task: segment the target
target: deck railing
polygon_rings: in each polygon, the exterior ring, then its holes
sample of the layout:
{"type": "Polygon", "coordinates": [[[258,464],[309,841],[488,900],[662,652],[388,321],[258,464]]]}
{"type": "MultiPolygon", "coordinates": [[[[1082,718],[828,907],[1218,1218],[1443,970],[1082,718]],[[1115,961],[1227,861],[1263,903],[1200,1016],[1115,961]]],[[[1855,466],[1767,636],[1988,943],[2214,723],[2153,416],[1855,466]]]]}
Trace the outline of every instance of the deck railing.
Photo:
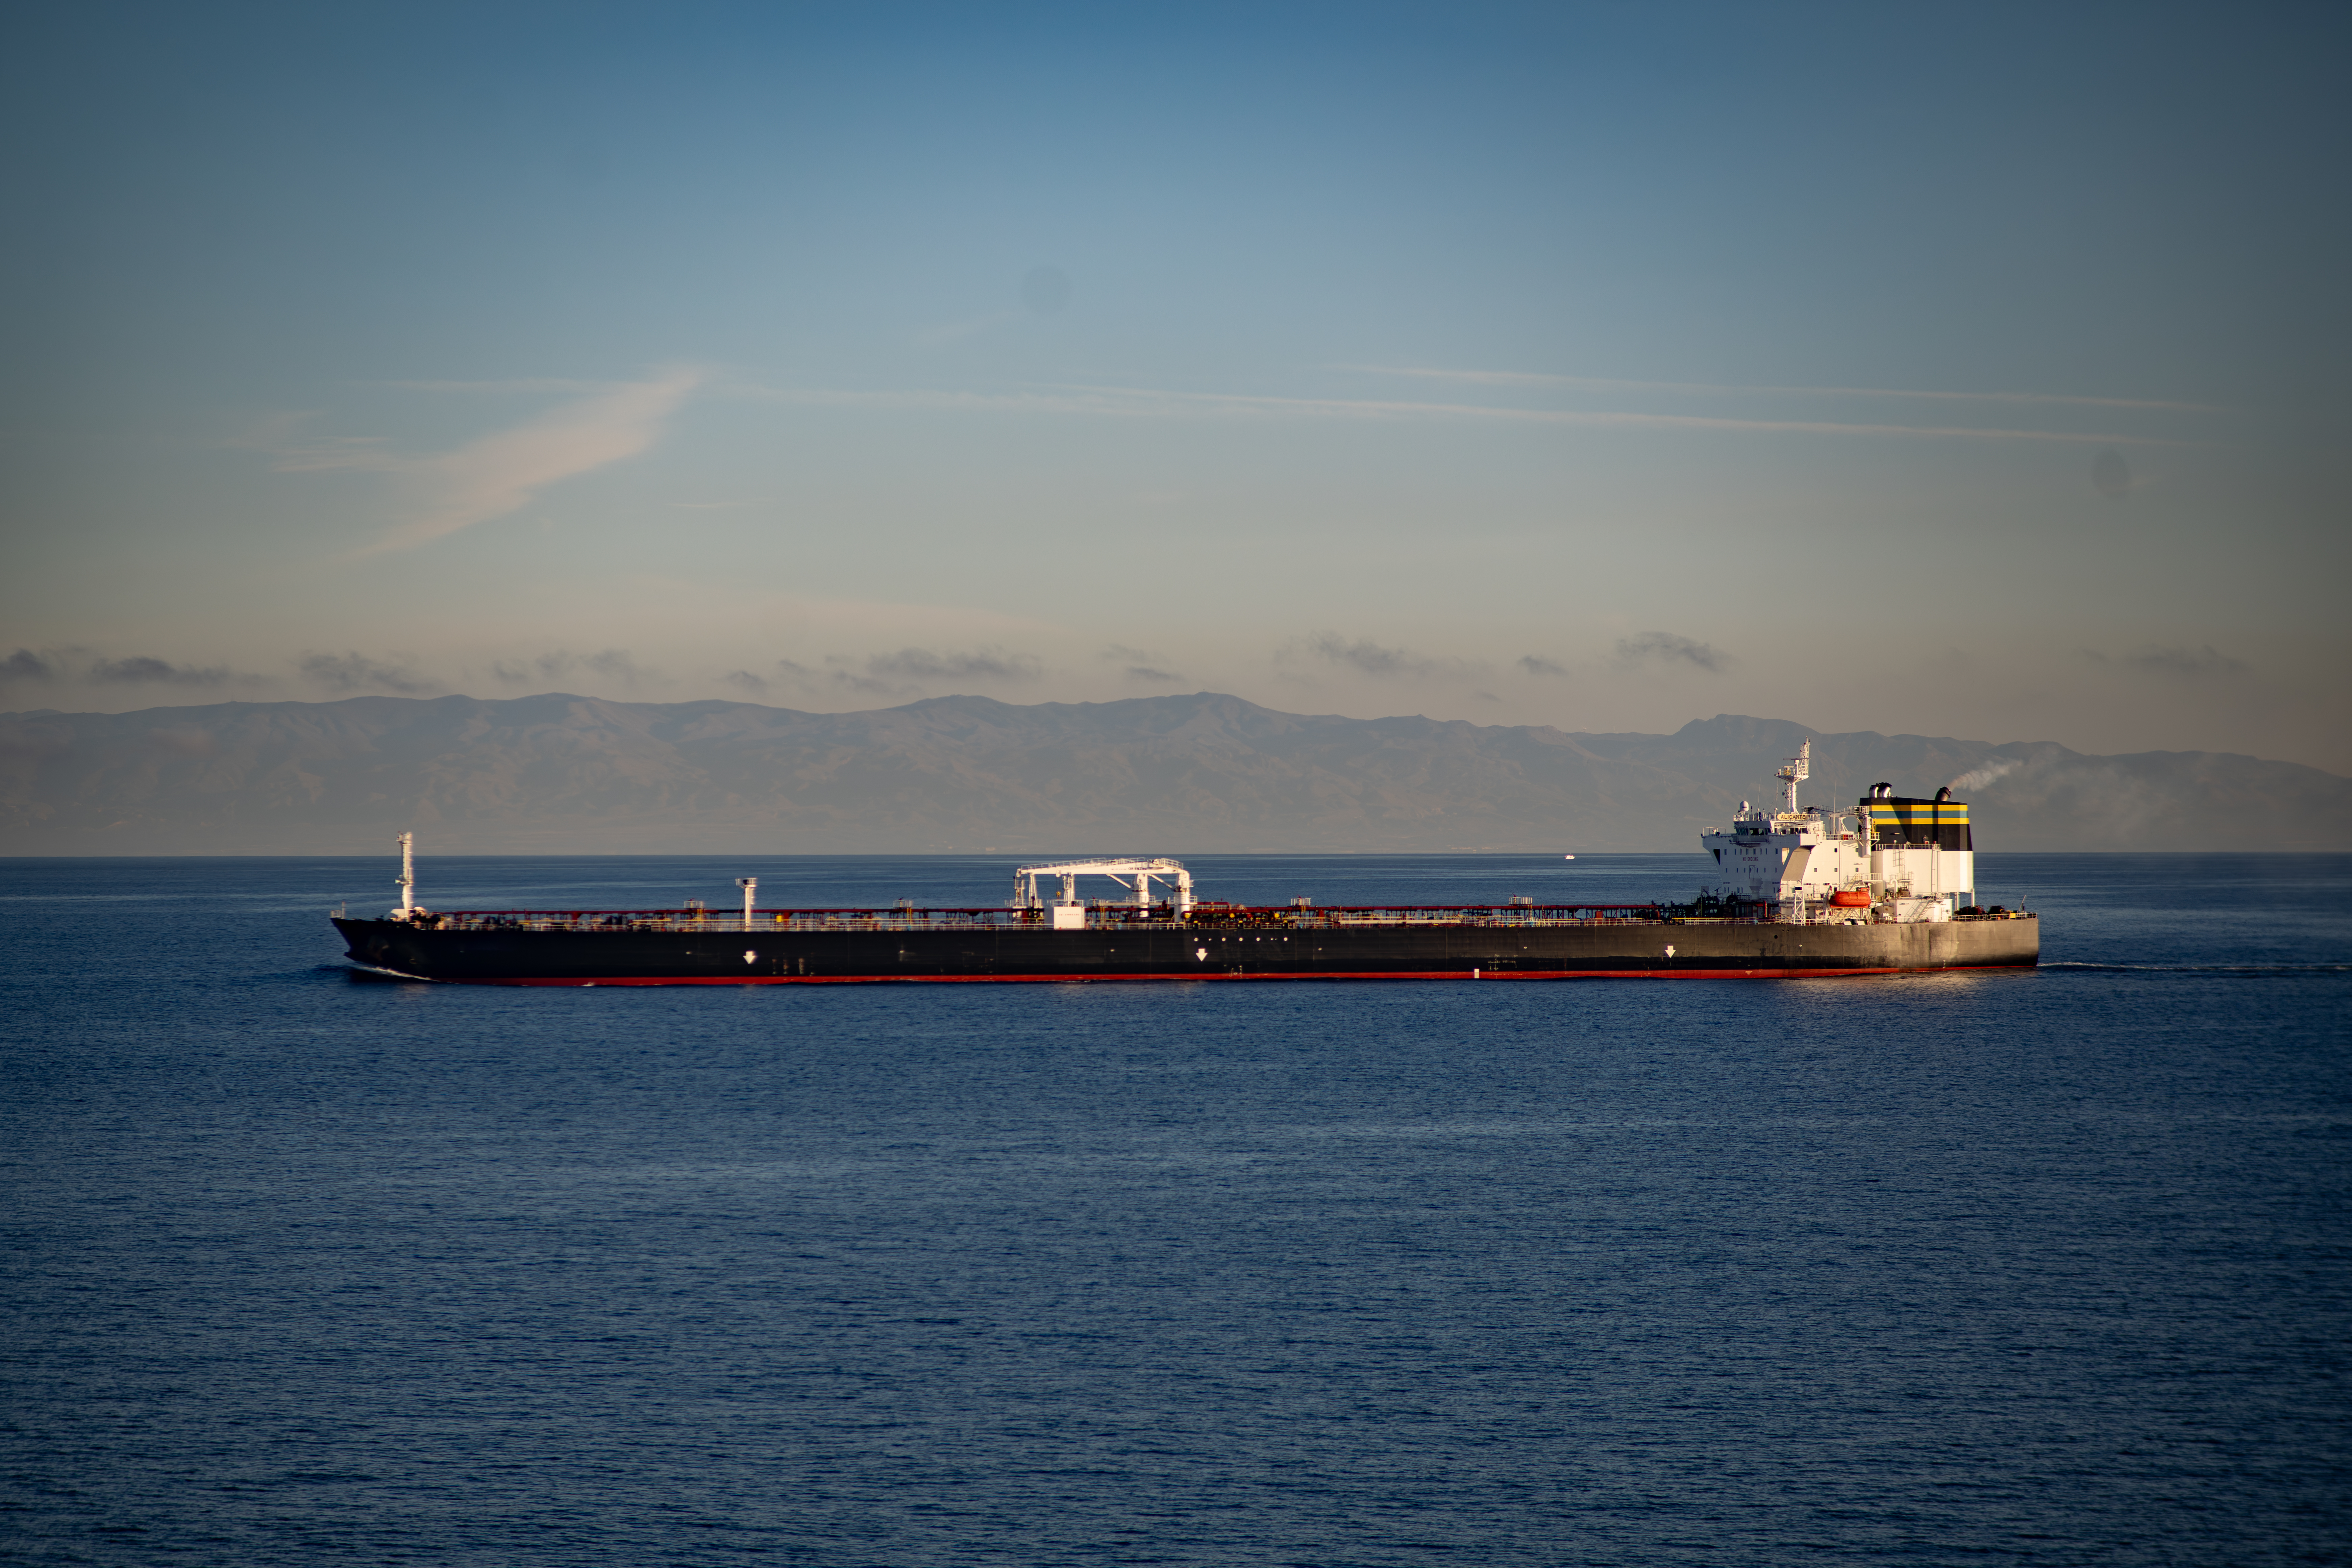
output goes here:
{"type": "MultiPolygon", "coordinates": [[[[1189,918],[1180,919],[1167,904],[1146,909],[1109,904],[1087,910],[1087,930],[1156,929],[1208,932],[1227,930],[1308,931],[1364,927],[1470,926],[1493,929],[1672,925],[1769,925],[1798,922],[1763,913],[1737,915],[1681,913],[1655,905],[1518,905],[1297,907],[1196,906],[1189,918]]],[[[747,920],[740,912],[707,910],[506,910],[420,911],[415,922],[428,929],[473,931],[646,931],[720,934],[829,931],[913,931],[946,930],[1045,931],[1054,929],[1045,910],[998,907],[975,908],[759,910],[747,920]]],[[[2022,910],[1951,916],[1957,921],[2032,919],[2022,910]]],[[[1828,910],[1818,910],[1810,923],[1832,923],[1828,910]]]]}
{"type": "MultiPolygon", "coordinates": [[[[417,924],[440,930],[620,931],[723,933],[728,932],[1054,929],[1045,910],[982,906],[978,908],[755,910],[751,915],[721,910],[473,910],[419,912],[417,924]]],[[[1664,923],[1668,917],[1658,906],[1530,905],[1294,907],[1198,906],[1183,919],[1171,907],[1105,905],[1087,910],[1086,930],[1166,929],[1198,931],[1313,930],[1363,926],[1471,925],[1501,928],[1664,923]]]]}

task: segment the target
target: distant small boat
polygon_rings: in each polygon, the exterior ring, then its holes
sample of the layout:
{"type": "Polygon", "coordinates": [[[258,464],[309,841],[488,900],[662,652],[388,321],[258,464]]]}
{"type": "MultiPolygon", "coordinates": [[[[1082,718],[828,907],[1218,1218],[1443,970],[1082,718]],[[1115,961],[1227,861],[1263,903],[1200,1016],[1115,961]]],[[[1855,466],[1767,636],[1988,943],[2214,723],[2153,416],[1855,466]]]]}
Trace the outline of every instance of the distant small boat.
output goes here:
{"type": "Polygon", "coordinates": [[[1568,860],[1572,860],[1576,858],[1576,855],[1571,854],[1564,856],[1564,858],[1568,860]]]}

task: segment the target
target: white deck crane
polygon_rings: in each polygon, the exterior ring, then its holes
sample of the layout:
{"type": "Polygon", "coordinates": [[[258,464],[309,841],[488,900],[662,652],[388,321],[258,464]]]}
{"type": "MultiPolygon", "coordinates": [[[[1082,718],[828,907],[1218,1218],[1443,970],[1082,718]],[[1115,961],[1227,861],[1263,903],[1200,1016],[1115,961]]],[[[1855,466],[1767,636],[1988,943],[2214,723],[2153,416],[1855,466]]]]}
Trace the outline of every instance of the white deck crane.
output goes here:
{"type": "Polygon", "coordinates": [[[1132,889],[1135,907],[1147,910],[1152,903],[1150,883],[1155,878],[1172,885],[1179,919],[1188,914],[1193,903],[1192,879],[1181,862],[1164,857],[1042,863],[1016,868],[1013,905],[1026,909],[1051,908],[1053,929],[1082,929],[1085,907],[1076,898],[1076,879],[1082,875],[1102,875],[1132,889]],[[1060,878],[1060,897],[1049,906],[1041,901],[1036,882],[1042,875],[1060,878]]]}

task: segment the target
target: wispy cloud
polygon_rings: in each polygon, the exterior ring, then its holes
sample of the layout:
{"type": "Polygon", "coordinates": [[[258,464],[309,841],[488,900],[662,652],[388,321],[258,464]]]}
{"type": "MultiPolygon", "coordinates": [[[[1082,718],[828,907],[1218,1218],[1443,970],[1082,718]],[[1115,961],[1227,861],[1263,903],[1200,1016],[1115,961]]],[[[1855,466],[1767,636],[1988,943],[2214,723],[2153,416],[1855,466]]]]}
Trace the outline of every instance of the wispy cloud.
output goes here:
{"type": "Polygon", "coordinates": [[[1567,667],[1554,660],[1538,656],[1522,656],[1517,662],[1517,668],[1523,673],[1532,677],[1550,678],[1566,676],[1570,673],[1567,667]]]}
{"type": "Polygon", "coordinates": [[[1186,678],[1180,673],[1161,667],[1158,656],[1145,649],[1113,644],[1101,650],[1097,657],[1105,660],[1123,665],[1125,678],[1146,683],[1163,684],[1181,683],[1186,678]]]}
{"type": "Polygon", "coordinates": [[[1042,668],[1034,658],[992,650],[962,654],[940,654],[927,648],[911,647],[891,653],[874,656],[866,660],[866,670],[874,677],[918,680],[954,679],[1030,680],[1042,675],[1042,668]]]}
{"type": "Polygon", "coordinates": [[[195,667],[177,665],[152,657],[136,656],[115,659],[102,659],[90,666],[88,679],[107,684],[160,684],[210,688],[226,684],[235,677],[226,667],[195,667]]]}
{"type": "Polygon", "coordinates": [[[1309,636],[1279,653],[1277,658],[1289,658],[1303,654],[1376,679],[1423,679],[1467,678],[1486,673],[1486,667],[1474,661],[1426,656],[1406,647],[1387,646],[1364,638],[1349,639],[1335,632],[1324,631],[1309,636]]]}
{"type": "Polygon", "coordinates": [[[2195,648],[2180,647],[2151,646],[2125,657],[2123,662],[2144,672],[2173,679],[2200,679],[2242,674],[2250,668],[2244,661],[2227,656],[2209,645],[2195,648]]]}
{"type": "Polygon", "coordinates": [[[1984,392],[1869,387],[1696,383],[1575,376],[1538,373],[1350,364],[1339,364],[1331,369],[1354,373],[1481,385],[1653,391],[1710,395],[1772,395],[1937,400],[1969,403],[2052,405],[2107,408],[2207,413],[2227,412],[2217,405],[2184,402],[2028,392],[1984,392]]]}
{"type": "Polygon", "coordinates": [[[583,657],[565,650],[556,650],[526,659],[496,661],[489,667],[493,679],[510,685],[555,680],[582,669],[600,679],[633,687],[664,679],[659,671],[640,664],[627,649],[611,648],[583,657]]]}
{"type": "Polygon", "coordinates": [[[480,438],[451,452],[422,457],[396,455],[377,440],[349,438],[280,450],[276,467],[284,471],[352,470],[387,474],[400,480],[412,495],[409,518],[358,552],[364,555],[415,547],[523,509],[548,486],[638,455],[657,441],[666,420],[708,374],[697,368],[675,368],[646,381],[616,384],[560,405],[524,424],[480,438]]]}
{"type": "Polygon", "coordinates": [[[1685,665],[1712,673],[1723,673],[1733,661],[1730,654],[1703,642],[1673,633],[1654,631],[1618,639],[1612,661],[1620,670],[1630,670],[1648,664],[1685,665]]]}
{"type": "Polygon", "coordinates": [[[41,651],[20,647],[0,660],[0,684],[88,684],[106,686],[158,686],[208,689],[229,685],[267,684],[266,678],[225,667],[182,664],[147,655],[110,658],[85,647],[52,648],[41,651]]]}
{"type": "Polygon", "coordinates": [[[1366,639],[1346,640],[1337,634],[1325,632],[1307,640],[1307,650],[1329,661],[1374,678],[1422,678],[1436,673],[1436,661],[1401,647],[1391,647],[1366,639]]]}
{"type": "Polygon", "coordinates": [[[1065,384],[1034,391],[984,393],[919,389],[863,391],[815,388],[747,388],[748,394],[790,404],[898,412],[913,411],[1102,416],[1138,418],[1206,417],[1304,418],[1379,421],[1454,419],[1570,427],[1732,432],[2135,446],[2198,446],[2205,443],[2134,434],[1959,426],[1927,426],[1675,415],[1633,410],[1563,410],[1442,402],[1298,397],[1065,384]]]}
{"type": "Polygon", "coordinates": [[[447,688],[418,673],[404,658],[383,662],[352,651],[340,655],[314,654],[300,658],[297,666],[303,678],[341,696],[370,691],[384,691],[404,696],[436,695],[447,688]]]}

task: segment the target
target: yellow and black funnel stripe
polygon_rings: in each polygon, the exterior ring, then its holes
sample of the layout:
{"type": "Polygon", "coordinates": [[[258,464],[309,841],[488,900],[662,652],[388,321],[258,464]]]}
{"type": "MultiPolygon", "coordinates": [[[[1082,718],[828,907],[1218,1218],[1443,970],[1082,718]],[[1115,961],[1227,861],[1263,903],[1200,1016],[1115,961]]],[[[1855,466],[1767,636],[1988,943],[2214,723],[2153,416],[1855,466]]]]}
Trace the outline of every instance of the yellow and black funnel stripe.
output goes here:
{"type": "Polygon", "coordinates": [[[1859,807],[1870,822],[1873,845],[1937,845],[1946,849],[1969,850],[1972,848],[1968,804],[1955,801],[1895,797],[1862,800],[1859,807]]]}

